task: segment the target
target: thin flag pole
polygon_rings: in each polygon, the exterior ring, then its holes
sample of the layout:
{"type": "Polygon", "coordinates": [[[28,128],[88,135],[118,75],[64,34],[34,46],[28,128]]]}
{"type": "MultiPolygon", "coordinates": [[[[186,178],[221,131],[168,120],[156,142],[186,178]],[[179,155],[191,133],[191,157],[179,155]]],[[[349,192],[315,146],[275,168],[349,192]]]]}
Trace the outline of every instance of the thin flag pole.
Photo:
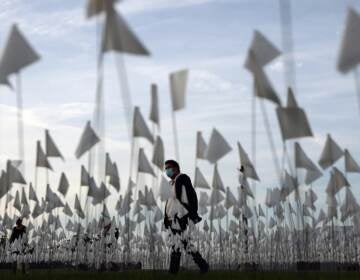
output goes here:
{"type": "Polygon", "coordinates": [[[284,74],[285,82],[287,87],[292,87],[296,94],[296,70],[294,56],[294,51],[293,34],[292,25],[291,0],[279,0],[280,16],[281,28],[282,50],[283,50],[284,74]]]}
{"type": "Polygon", "coordinates": [[[18,134],[18,151],[19,159],[22,161],[20,166],[20,170],[21,170],[23,175],[25,176],[25,166],[24,145],[24,133],[23,112],[23,99],[21,85],[21,78],[20,73],[17,73],[16,78],[16,93],[17,113],[17,118],[18,126],[17,124],[18,134]]]}
{"type": "MultiPolygon", "coordinates": [[[[251,108],[252,114],[252,124],[251,128],[252,146],[251,144],[252,152],[252,160],[255,170],[256,168],[256,131],[257,133],[256,124],[256,118],[257,108],[255,92],[254,93],[252,96],[252,110],[251,108]]],[[[252,180],[252,186],[254,194],[254,203],[253,207],[255,207],[256,203],[256,184],[255,180],[252,180]]]]}
{"type": "Polygon", "coordinates": [[[178,139],[177,124],[176,119],[176,115],[173,109],[172,112],[172,119],[173,127],[174,141],[175,153],[175,157],[178,162],[180,162],[179,144],[178,139]]]}
{"type": "Polygon", "coordinates": [[[115,54],[116,56],[116,69],[118,73],[121,90],[121,95],[123,103],[125,116],[126,124],[127,124],[128,134],[129,140],[132,137],[131,128],[132,127],[131,122],[133,106],[131,95],[130,93],[128,77],[125,64],[125,60],[123,56],[123,54],[115,54]]]}
{"type": "Polygon", "coordinates": [[[354,74],[355,84],[356,88],[356,92],[358,104],[359,114],[360,116],[360,78],[359,74],[358,67],[355,67],[353,72],[354,74]]]}

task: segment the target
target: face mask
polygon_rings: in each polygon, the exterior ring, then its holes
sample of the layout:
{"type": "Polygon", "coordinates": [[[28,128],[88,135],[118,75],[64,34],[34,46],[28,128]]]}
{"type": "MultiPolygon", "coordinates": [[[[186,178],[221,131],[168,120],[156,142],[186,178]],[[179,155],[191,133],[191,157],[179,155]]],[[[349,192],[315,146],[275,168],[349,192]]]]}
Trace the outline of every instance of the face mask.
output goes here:
{"type": "Polygon", "coordinates": [[[172,177],[174,174],[173,168],[167,168],[165,171],[166,175],[170,178],[172,178],[172,177]]]}

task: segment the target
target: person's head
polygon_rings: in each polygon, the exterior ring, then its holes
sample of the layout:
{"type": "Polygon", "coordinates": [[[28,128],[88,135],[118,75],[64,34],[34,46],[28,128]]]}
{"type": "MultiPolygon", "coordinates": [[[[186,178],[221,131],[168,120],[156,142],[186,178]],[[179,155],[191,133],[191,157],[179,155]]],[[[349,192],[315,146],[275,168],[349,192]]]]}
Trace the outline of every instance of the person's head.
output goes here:
{"type": "Polygon", "coordinates": [[[174,160],[169,160],[165,161],[165,172],[168,177],[172,179],[174,179],[180,172],[180,167],[178,163],[174,160]]]}
{"type": "Polygon", "coordinates": [[[18,226],[22,225],[22,218],[18,218],[16,221],[16,225],[18,226]]]}

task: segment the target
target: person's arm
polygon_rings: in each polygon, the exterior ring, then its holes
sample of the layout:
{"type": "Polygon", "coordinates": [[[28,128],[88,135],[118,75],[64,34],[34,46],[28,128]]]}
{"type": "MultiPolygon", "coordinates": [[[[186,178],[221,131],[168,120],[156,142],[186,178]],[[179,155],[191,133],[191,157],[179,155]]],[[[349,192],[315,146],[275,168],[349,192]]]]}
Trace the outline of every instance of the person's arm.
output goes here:
{"type": "Polygon", "coordinates": [[[184,182],[184,178],[185,176],[183,175],[178,175],[180,176],[176,179],[175,184],[175,194],[177,199],[181,202],[183,201],[181,201],[182,191],[182,185],[184,184],[183,180],[184,182]]]}
{"type": "Polygon", "coordinates": [[[188,202],[189,202],[189,200],[188,193],[189,195],[188,189],[193,187],[190,179],[187,175],[183,174],[181,175],[180,175],[176,182],[175,188],[176,192],[176,197],[180,202],[186,209],[188,212],[192,212],[192,209],[190,209],[189,204],[183,201],[182,200],[182,190],[183,190],[182,186],[184,186],[188,202]]]}

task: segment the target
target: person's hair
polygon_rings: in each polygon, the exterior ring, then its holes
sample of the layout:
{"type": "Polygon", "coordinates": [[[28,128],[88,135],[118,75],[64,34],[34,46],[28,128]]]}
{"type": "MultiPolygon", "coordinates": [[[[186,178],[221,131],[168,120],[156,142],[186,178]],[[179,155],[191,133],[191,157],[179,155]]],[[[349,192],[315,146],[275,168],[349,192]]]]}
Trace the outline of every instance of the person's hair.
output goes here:
{"type": "Polygon", "coordinates": [[[177,161],[170,159],[171,160],[166,160],[165,163],[165,165],[170,165],[174,167],[179,171],[180,171],[180,167],[177,161]]]}
{"type": "Polygon", "coordinates": [[[22,218],[18,218],[16,221],[16,225],[18,225],[22,224],[22,218]]]}

